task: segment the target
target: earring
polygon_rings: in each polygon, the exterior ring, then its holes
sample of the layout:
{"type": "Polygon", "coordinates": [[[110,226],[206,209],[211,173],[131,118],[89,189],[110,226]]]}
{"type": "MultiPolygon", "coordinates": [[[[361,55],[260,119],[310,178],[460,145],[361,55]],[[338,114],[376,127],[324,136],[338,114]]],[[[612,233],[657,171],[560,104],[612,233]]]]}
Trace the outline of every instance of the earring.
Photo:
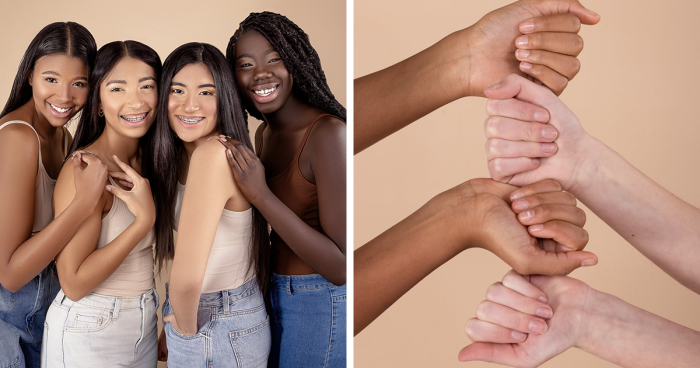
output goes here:
{"type": "Polygon", "coordinates": [[[100,109],[98,113],[99,117],[103,117],[104,115],[104,113],[102,109],[100,109]]]}

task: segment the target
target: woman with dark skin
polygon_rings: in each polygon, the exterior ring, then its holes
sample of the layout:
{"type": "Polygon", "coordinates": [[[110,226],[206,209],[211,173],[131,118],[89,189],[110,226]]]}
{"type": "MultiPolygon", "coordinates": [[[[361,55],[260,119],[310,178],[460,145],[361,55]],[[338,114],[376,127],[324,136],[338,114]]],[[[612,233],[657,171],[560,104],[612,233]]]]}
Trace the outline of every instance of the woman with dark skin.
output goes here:
{"type": "Polygon", "coordinates": [[[51,301],[59,290],[53,258],[61,251],[92,211],[102,191],[102,182],[107,179],[107,167],[96,158],[78,155],[67,166],[74,174],[76,195],[62,214],[54,219],[51,201],[54,184],[72,139],[64,126],[85,104],[88,92],[88,76],[93,64],[96,51],[95,41],[87,29],[76,23],[52,23],[40,31],[28,47],[21,63],[8,101],[0,115],[0,234],[0,342],[0,366],[39,367],[40,353],[45,315],[51,301]],[[89,166],[82,168],[80,162],[84,162],[89,166]]]}
{"type": "Polygon", "coordinates": [[[345,110],[335,99],[327,86],[318,56],[311,46],[305,33],[285,17],[266,12],[249,15],[229,42],[227,56],[234,70],[239,91],[247,111],[264,121],[255,135],[257,155],[242,144],[223,139],[236,183],[250,203],[260,210],[271,226],[273,283],[271,290],[273,344],[268,366],[310,366],[317,362],[328,367],[345,367],[346,197],[345,110]]]}

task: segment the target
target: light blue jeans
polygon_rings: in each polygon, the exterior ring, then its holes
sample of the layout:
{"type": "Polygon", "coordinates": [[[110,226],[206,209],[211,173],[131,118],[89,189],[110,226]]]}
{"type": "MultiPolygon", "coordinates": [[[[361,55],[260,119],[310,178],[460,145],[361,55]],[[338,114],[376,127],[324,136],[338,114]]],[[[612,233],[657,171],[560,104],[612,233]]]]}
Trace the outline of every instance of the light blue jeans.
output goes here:
{"type": "Polygon", "coordinates": [[[32,368],[40,366],[42,338],[45,317],[50,304],[60,287],[53,262],[37,276],[15,293],[10,292],[0,285],[0,368],[32,368]]]}
{"type": "Polygon", "coordinates": [[[273,281],[271,286],[272,322],[272,335],[273,341],[268,368],[284,367],[325,368],[346,367],[346,285],[335,286],[320,275],[310,275],[290,276],[273,274],[273,281]]]}
{"type": "MultiPolygon", "coordinates": [[[[266,367],[271,343],[269,320],[262,295],[254,278],[243,285],[235,289],[203,294],[200,297],[198,316],[199,331],[193,336],[182,335],[173,328],[172,323],[164,323],[168,352],[168,368],[228,367],[235,368],[266,367]]],[[[166,300],[163,305],[162,315],[166,316],[173,313],[167,292],[169,284],[166,284],[166,300]]]]}
{"type": "Polygon", "coordinates": [[[109,296],[91,293],[78,301],[69,300],[61,290],[48,310],[44,330],[44,339],[42,349],[42,367],[54,368],[95,367],[144,367],[155,368],[157,364],[157,318],[158,296],[154,288],[140,296],[132,297],[109,296]]]}

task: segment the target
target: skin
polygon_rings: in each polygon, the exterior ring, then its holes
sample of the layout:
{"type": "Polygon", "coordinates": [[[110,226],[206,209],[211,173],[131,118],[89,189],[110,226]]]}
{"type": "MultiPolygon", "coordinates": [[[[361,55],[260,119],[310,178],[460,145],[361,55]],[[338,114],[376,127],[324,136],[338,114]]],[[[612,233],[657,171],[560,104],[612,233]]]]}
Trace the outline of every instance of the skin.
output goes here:
{"type": "Polygon", "coordinates": [[[567,277],[539,276],[522,276],[511,270],[504,278],[502,283],[496,283],[490,287],[485,300],[477,311],[477,317],[467,322],[466,333],[474,343],[461,350],[458,357],[462,361],[482,360],[517,367],[536,367],[571,347],[576,347],[623,367],[695,367],[700,357],[697,347],[700,342],[700,333],[633,306],[614,296],[595,290],[579,280],[567,277]],[[531,321],[542,321],[532,312],[539,308],[547,309],[545,304],[537,299],[546,297],[554,317],[547,319],[548,331],[542,335],[522,330],[531,321]]]}
{"type": "MultiPolygon", "coordinates": [[[[164,317],[163,321],[172,323],[176,331],[188,337],[198,332],[197,311],[207,264],[221,215],[223,209],[239,212],[248,210],[251,206],[237,187],[224,154],[225,148],[220,145],[218,140],[208,140],[220,134],[215,130],[217,121],[217,94],[213,76],[207,66],[201,63],[186,65],[173,78],[168,105],[168,116],[171,129],[182,139],[185,148],[179,172],[179,182],[186,185],[178,228],[178,234],[169,287],[169,293],[173,314],[164,317]],[[204,118],[194,126],[184,126],[179,117],[204,118]]],[[[167,360],[167,347],[164,333],[161,333],[159,355],[167,360]]]]}
{"type": "Polygon", "coordinates": [[[99,160],[78,154],[65,168],[72,171],[75,192],[79,194],[69,200],[63,213],[55,215],[55,220],[35,236],[31,236],[34,221],[35,189],[38,167],[38,157],[41,152],[43,166],[51,178],[57,177],[65,156],[64,141],[71,142],[70,134],[63,126],[81,109],[87,98],[87,66],[79,59],[65,55],[53,54],[38,58],[29,79],[32,86],[33,97],[23,106],[0,119],[0,125],[8,121],[21,120],[31,124],[39,135],[40,145],[35,134],[27,125],[13,124],[0,130],[0,185],[3,189],[0,193],[0,236],[3,240],[0,246],[0,284],[9,291],[16,292],[45,268],[68,242],[82,223],[93,210],[102,190],[102,182],[106,180],[107,168],[99,160]],[[49,102],[61,108],[71,108],[67,113],[60,114],[50,107],[49,102]],[[84,168],[80,165],[81,161],[86,164],[84,168]]]}
{"type": "MultiPolygon", "coordinates": [[[[157,99],[157,88],[153,69],[140,60],[126,57],[117,63],[100,84],[100,106],[103,110],[106,121],[104,131],[95,142],[84,148],[97,156],[109,169],[109,175],[122,182],[129,182],[131,187],[128,191],[116,186],[102,184],[104,188],[94,210],[82,224],[76,233],[56,258],[58,274],[62,289],[69,299],[78,301],[111,276],[137,244],[142,240],[153,227],[155,220],[155,211],[149,181],[140,176],[141,164],[139,140],[148,130],[155,118],[157,99]],[[102,219],[110,211],[114,196],[118,196],[125,203],[136,218],[118,237],[102,248],[95,249],[100,232],[102,219]],[[132,117],[148,113],[138,126],[132,126],[126,123],[122,116],[132,117]]],[[[75,193],[73,171],[65,165],[59,176],[54,194],[54,202],[57,215],[65,211],[75,193]]]]}
{"type": "Polygon", "coordinates": [[[700,230],[697,225],[700,220],[700,209],[694,207],[672,194],[639,171],[616,152],[585,132],[578,118],[550,91],[518,76],[510,75],[501,83],[486,91],[490,99],[489,120],[509,120],[509,125],[488,133],[491,144],[487,144],[487,155],[490,159],[489,168],[492,177],[515,185],[523,185],[546,177],[558,180],[566,190],[572,193],[628,242],[672,277],[696,293],[700,293],[700,269],[696,266],[700,260],[700,250],[697,246],[700,230]],[[533,123],[527,116],[546,109],[551,117],[548,124],[558,131],[556,154],[543,154],[536,135],[530,135],[526,132],[533,123]],[[539,165],[531,165],[532,157],[538,157],[539,165]]]}
{"type": "MultiPolygon", "coordinates": [[[[258,157],[249,149],[238,142],[227,140],[222,141],[228,152],[228,161],[235,180],[242,193],[262,214],[274,230],[297,255],[316,272],[335,285],[343,285],[346,281],[346,188],[345,123],[337,118],[330,116],[321,117],[311,130],[310,134],[299,158],[299,167],[305,179],[317,187],[320,223],[325,235],[306,224],[270,191],[265,179],[279,175],[288,167],[309,125],[324,112],[305,103],[292,92],[293,80],[277,53],[266,39],[256,31],[248,31],[238,39],[235,65],[235,75],[240,96],[261,112],[267,124],[267,129],[256,131],[256,143],[262,139],[264,149],[258,157]],[[277,86],[270,99],[258,100],[252,90],[277,86]]],[[[279,274],[291,274],[286,259],[278,259],[273,270],[279,274]]]]}
{"type": "Polygon", "coordinates": [[[460,98],[468,96],[482,96],[485,88],[501,80],[510,73],[517,73],[537,79],[559,95],[580,69],[580,63],[576,58],[584,46],[581,37],[577,35],[581,24],[596,24],[601,19],[598,15],[586,9],[577,0],[523,0],[493,11],[471,26],[447,36],[431,47],[390,67],[355,80],[355,111],[354,150],[356,154],[438,108],[460,98]]]}

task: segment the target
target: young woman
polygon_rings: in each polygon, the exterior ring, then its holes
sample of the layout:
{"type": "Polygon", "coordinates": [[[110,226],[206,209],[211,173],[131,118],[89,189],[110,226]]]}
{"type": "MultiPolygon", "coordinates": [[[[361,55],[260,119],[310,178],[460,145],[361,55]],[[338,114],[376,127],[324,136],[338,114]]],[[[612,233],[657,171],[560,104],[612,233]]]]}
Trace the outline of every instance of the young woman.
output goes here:
{"type": "Polygon", "coordinates": [[[51,24],[42,29],[31,42],[23,57],[8,100],[0,116],[0,219],[0,320],[0,367],[35,367],[39,365],[42,333],[46,311],[59,289],[53,259],[74,234],[93,209],[107,174],[106,166],[94,158],[77,156],[67,168],[73,173],[76,196],[67,202],[65,211],[54,220],[51,199],[57,176],[72,140],[64,126],[84,106],[88,93],[88,77],[93,65],[96,51],[95,41],[87,29],[75,22],[51,24]],[[80,167],[81,160],[89,165],[85,168],[80,167]]]}
{"type": "Polygon", "coordinates": [[[178,48],[165,60],[154,146],[157,177],[156,203],[160,213],[174,216],[159,215],[156,228],[158,233],[157,258],[160,264],[174,257],[171,274],[163,309],[164,333],[167,344],[168,367],[209,367],[212,363],[235,367],[266,367],[270,346],[269,320],[261,290],[266,290],[269,277],[269,239],[267,224],[261,214],[250,205],[236,185],[224,155],[225,148],[214,138],[224,134],[233,137],[251,147],[246,123],[228,63],[221,52],[210,44],[188,43],[178,48]],[[173,250],[172,228],[178,231],[177,247],[173,250]]]}
{"type": "MultiPolygon", "coordinates": [[[[71,151],[83,149],[83,156],[93,155],[108,166],[110,178],[105,188],[95,207],[73,237],[55,259],[61,287],[47,314],[42,359],[43,367],[85,367],[110,366],[155,367],[157,362],[156,310],[158,302],[154,287],[153,230],[155,209],[147,177],[152,170],[146,135],[156,116],[161,62],[156,52],[146,45],[133,41],[116,41],[103,46],[97,53],[89,97],[71,151]],[[113,178],[131,190],[123,190],[113,178]]],[[[75,194],[73,172],[66,166],[60,172],[54,196],[56,214],[62,214],[75,194]]]]}
{"type": "Polygon", "coordinates": [[[227,49],[227,56],[235,73],[238,89],[247,111],[264,122],[256,132],[257,157],[246,145],[226,141],[231,169],[241,192],[265,217],[273,229],[271,234],[273,279],[270,293],[273,342],[269,366],[310,366],[345,367],[346,275],[346,217],[345,108],[335,99],[328,86],[318,56],[305,33],[287,18],[277,13],[252,13],[240,26],[231,39],[227,49]]]}

